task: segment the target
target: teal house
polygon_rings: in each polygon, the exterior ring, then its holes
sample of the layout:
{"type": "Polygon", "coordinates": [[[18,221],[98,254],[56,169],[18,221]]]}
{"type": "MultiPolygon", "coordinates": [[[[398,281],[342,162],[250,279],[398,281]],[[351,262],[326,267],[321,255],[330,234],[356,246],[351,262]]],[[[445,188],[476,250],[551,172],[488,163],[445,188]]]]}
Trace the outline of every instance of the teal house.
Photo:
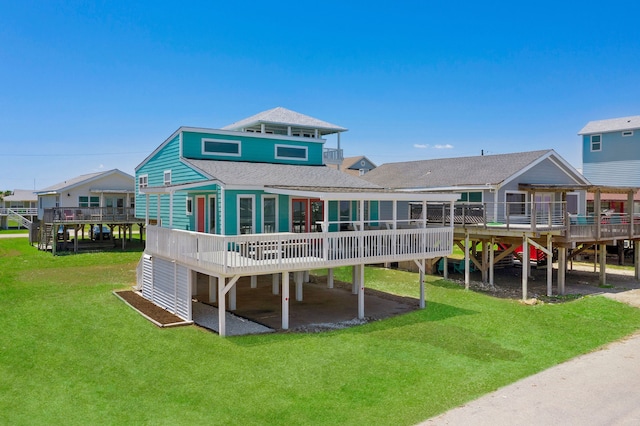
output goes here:
{"type": "MultiPolygon", "coordinates": [[[[296,285],[296,300],[302,300],[302,285],[310,269],[329,268],[348,265],[354,266],[354,289],[361,288],[358,316],[364,317],[364,277],[357,272],[364,264],[414,260],[418,263],[452,250],[452,226],[440,224],[430,228],[425,221],[415,221],[413,229],[400,229],[393,217],[382,222],[379,216],[380,202],[453,203],[458,195],[396,192],[327,166],[342,164],[341,135],[346,128],[283,108],[277,107],[219,129],[180,127],[136,167],[136,216],[147,224],[147,246],[137,277],[143,296],[187,320],[192,320],[191,300],[199,295],[216,304],[220,311],[220,334],[224,335],[225,295],[232,311],[236,303],[235,286],[241,277],[251,277],[251,285],[255,285],[257,275],[274,275],[274,292],[288,292],[289,273],[293,274],[296,285]],[[336,141],[336,147],[325,147],[329,137],[336,141]]],[[[283,328],[288,328],[288,297],[283,301],[283,328]]]]}

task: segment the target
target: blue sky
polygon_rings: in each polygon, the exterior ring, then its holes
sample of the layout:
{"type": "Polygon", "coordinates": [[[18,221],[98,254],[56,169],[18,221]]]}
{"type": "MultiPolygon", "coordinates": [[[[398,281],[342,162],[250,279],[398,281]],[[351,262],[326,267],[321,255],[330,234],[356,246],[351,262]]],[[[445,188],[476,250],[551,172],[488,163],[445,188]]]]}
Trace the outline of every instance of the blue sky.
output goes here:
{"type": "Polygon", "coordinates": [[[181,125],[217,128],[279,105],[350,129],[340,139],[347,156],[364,154],[377,164],[410,160],[501,153],[553,148],[577,168],[581,167],[581,146],[577,132],[590,120],[640,114],[640,33],[638,25],[640,2],[499,2],[429,1],[361,2],[333,1],[225,2],[0,1],[0,190],[42,188],[81,174],[117,168],[133,175],[135,166],[181,125]]]}

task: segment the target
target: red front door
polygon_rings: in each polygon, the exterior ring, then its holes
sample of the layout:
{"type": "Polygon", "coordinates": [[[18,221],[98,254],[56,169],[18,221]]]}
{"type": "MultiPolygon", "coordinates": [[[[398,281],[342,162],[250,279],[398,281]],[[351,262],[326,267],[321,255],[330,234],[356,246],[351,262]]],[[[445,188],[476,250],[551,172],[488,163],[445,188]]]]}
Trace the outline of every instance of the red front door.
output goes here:
{"type": "Polygon", "coordinates": [[[196,212],[196,232],[205,232],[205,197],[197,197],[196,200],[197,207],[196,212]]]}
{"type": "Polygon", "coordinates": [[[305,232],[312,232],[321,231],[320,227],[317,223],[323,220],[324,208],[323,202],[317,199],[292,199],[292,222],[291,231],[300,233],[305,232]]]}

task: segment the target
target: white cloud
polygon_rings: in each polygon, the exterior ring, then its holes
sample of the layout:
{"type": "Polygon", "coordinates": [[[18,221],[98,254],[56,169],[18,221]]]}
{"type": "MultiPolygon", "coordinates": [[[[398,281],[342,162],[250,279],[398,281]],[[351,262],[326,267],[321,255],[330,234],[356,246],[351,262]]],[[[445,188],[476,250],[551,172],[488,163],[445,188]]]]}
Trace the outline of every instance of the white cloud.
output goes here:
{"type": "Polygon", "coordinates": [[[443,144],[445,145],[439,144],[433,146],[435,147],[433,148],[438,149],[452,149],[453,147],[453,145],[449,144],[443,144]]]}
{"type": "Polygon", "coordinates": [[[427,144],[414,144],[413,146],[414,148],[425,149],[429,147],[429,145],[427,144]]]}

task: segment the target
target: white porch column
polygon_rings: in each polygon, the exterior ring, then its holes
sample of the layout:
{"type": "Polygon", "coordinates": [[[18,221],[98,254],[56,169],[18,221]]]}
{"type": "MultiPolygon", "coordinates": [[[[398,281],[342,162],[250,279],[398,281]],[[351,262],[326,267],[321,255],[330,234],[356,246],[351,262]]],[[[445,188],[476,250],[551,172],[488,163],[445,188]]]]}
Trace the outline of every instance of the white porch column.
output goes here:
{"type": "Polygon", "coordinates": [[[278,295],[279,293],[279,281],[280,275],[278,274],[272,274],[272,294],[274,295],[278,295]]]}
{"type": "Polygon", "coordinates": [[[257,288],[257,277],[256,275],[252,275],[250,278],[250,287],[253,289],[257,288]]]}
{"type": "Polygon", "coordinates": [[[352,268],[352,294],[357,294],[358,292],[358,287],[359,283],[358,272],[359,269],[357,265],[353,265],[352,268]]]}
{"type": "Polygon", "coordinates": [[[217,299],[217,288],[218,278],[215,276],[210,275],[208,284],[209,288],[209,302],[212,303],[216,303],[217,299]]]}
{"type": "Polygon", "coordinates": [[[289,272],[282,272],[282,329],[287,330],[289,327],[289,272]]]}
{"type": "Polygon", "coordinates": [[[529,250],[528,239],[526,235],[523,238],[523,245],[522,243],[523,248],[522,261],[523,265],[522,266],[522,299],[525,300],[527,299],[528,274],[529,268],[527,267],[530,263],[529,258],[529,250]]]}
{"type": "Polygon", "coordinates": [[[448,279],[448,257],[445,256],[441,259],[443,259],[443,277],[444,279],[448,279]]]}
{"type": "Polygon", "coordinates": [[[237,280],[229,290],[229,310],[232,311],[236,310],[237,306],[236,307],[237,280]]]}
{"type": "Polygon", "coordinates": [[[146,200],[145,207],[145,226],[148,226],[149,224],[149,206],[150,196],[149,194],[145,194],[145,202],[146,200]]]}
{"type": "Polygon", "coordinates": [[[198,292],[197,283],[197,277],[198,273],[197,272],[192,270],[191,273],[191,294],[190,296],[192,297],[196,296],[198,292]]]}
{"type": "Polygon", "coordinates": [[[226,300],[225,296],[224,289],[226,285],[226,278],[221,277],[218,287],[218,315],[219,335],[222,337],[226,336],[226,300]]]}
{"type": "Polygon", "coordinates": [[[157,196],[157,210],[156,215],[157,213],[156,220],[156,224],[157,226],[161,226],[161,218],[160,214],[161,210],[161,196],[159,193],[157,196]]]}
{"type": "Polygon", "coordinates": [[[334,288],[334,270],[333,268],[329,268],[327,272],[327,287],[331,289],[332,288],[334,288]]]}
{"type": "MultiPolygon", "coordinates": [[[[296,286],[296,301],[302,301],[303,299],[303,281],[304,275],[302,271],[297,271],[292,275],[294,275],[294,279],[296,286]]],[[[284,287],[284,282],[283,285],[284,287]]]]}
{"type": "Polygon", "coordinates": [[[174,193],[172,190],[169,194],[169,227],[173,228],[173,203],[174,193]]]}
{"type": "Polygon", "coordinates": [[[567,247],[559,247],[558,252],[558,295],[565,295],[565,283],[567,264],[567,247]]]}
{"type": "Polygon", "coordinates": [[[304,281],[302,282],[309,283],[310,281],[310,271],[308,270],[306,271],[304,271],[304,281]]]}
{"type": "Polygon", "coordinates": [[[425,298],[425,260],[423,259],[422,258],[419,276],[420,284],[420,294],[419,305],[420,309],[424,309],[426,305],[425,298]]]}
{"type": "Polygon", "coordinates": [[[357,268],[358,268],[358,316],[359,319],[364,319],[365,315],[364,314],[364,264],[360,264],[357,268]]]}

